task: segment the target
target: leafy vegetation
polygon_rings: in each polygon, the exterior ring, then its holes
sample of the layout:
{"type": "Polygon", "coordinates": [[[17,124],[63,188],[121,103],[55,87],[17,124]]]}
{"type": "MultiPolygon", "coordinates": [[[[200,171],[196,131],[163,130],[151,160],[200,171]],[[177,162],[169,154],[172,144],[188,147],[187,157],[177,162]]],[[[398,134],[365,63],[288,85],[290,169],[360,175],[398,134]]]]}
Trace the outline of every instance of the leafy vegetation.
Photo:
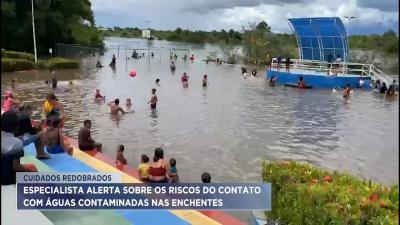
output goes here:
{"type": "MultiPolygon", "coordinates": [[[[56,0],[34,0],[35,27],[36,33],[36,39],[38,55],[47,55],[49,47],[54,49],[56,43],[79,44],[96,47],[103,48],[103,44],[102,39],[94,23],[93,13],[91,9],[91,4],[89,0],[70,0],[66,1],[56,0]]],[[[31,1],[23,0],[1,0],[1,38],[1,45],[3,49],[12,49],[23,52],[34,52],[33,47],[31,1]]]]}
{"type": "Polygon", "coordinates": [[[35,61],[34,56],[33,54],[22,52],[10,51],[2,50],[1,53],[1,57],[8,58],[21,59],[25,59],[31,61],[35,61]]]}
{"type": "Polygon", "coordinates": [[[1,71],[4,72],[21,71],[25,70],[38,69],[62,69],[75,68],[79,68],[80,65],[78,61],[69,59],[61,58],[53,58],[46,60],[38,60],[37,64],[34,61],[34,56],[29,53],[18,52],[12,51],[4,51],[3,49],[1,60],[1,71]]]}
{"type": "Polygon", "coordinates": [[[332,172],[324,171],[320,169],[314,168],[307,164],[297,163],[293,161],[289,162],[270,162],[264,161],[262,167],[262,174],[264,182],[268,182],[272,183],[272,211],[266,213],[269,219],[278,219],[281,223],[289,225],[306,224],[316,224],[320,225],[327,224],[398,224],[399,194],[399,188],[397,184],[389,188],[370,182],[363,181],[355,177],[342,173],[336,171],[332,172]]]}

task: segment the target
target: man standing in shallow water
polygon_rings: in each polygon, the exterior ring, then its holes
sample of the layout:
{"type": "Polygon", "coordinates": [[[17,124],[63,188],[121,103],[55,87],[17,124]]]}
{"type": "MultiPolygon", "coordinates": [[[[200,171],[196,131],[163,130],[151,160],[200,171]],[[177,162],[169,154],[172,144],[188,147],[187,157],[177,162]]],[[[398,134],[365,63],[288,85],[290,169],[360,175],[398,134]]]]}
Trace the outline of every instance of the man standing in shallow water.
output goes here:
{"type": "Polygon", "coordinates": [[[118,115],[119,111],[120,112],[123,114],[127,113],[119,106],[119,100],[118,98],[116,99],[112,102],[108,103],[109,107],[110,106],[112,116],[113,115],[118,115]]]}
{"type": "Polygon", "coordinates": [[[156,93],[156,89],[154,88],[153,87],[152,92],[149,102],[148,100],[148,104],[150,104],[151,109],[156,109],[156,105],[158,101],[157,95],[154,93],[156,93]]]}

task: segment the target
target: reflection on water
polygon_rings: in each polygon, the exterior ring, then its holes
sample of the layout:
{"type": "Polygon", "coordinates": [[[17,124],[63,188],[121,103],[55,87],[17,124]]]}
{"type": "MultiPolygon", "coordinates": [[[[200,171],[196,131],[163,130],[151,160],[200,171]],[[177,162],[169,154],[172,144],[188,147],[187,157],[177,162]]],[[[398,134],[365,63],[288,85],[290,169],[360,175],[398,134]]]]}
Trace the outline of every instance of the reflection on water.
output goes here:
{"type": "MultiPolygon", "coordinates": [[[[398,100],[389,100],[378,93],[357,90],[349,100],[344,103],[340,92],[335,93],[330,90],[299,90],[283,86],[270,87],[264,78],[241,79],[239,67],[200,62],[188,63],[180,61],[176,62],[177,70],[174,74],[169,71],[169,59],[161,59],[156,56],[148,64],[148,58],[124,61],[123,57],[118,58],[115,73],[109,66],[99,69],[88,71],[68,70],[58,71],[59,87],[53,91],[65,106],[66,113],[65,128],[67,134],[75,138],[85,119],[92,119],[93,138],[103,143],[103,152],[113,157],[118,144],[125,144],[125,155],[130,166],[138,166],[141,154],[152,156],[154,148],[160,146],[165,147],[166,157],[176,157],[178,170],[182,181],[193,182],[200,181],[201,172],[210,171],[215,182],[242,181],[260,181],[260,163],[262,159],[292,159],[306,161],[325,168],[345,170],[387,184],[397,181],[398,173],[398,100]],[[134,113],[111,117],[109,107],[102,103],[97,103],[93,100],[97,87],[107,98],[106,102],[118,97],[123,103],[128,98],[132,99],[134,113]],[[147,103],[151,89],[156,87],[158,98],[157,110],[152,111],[147,103]],[[188,88],[183,88],[180,79],[183,72],[187,72],[190,77],[188,88]],[[206,88],[202,87],[202,78],[204,74],[208,75],[209,84],[206,88]],[[136,69],[138,75],[134,78],[127,76],[130,69],[136,69]],[[160,78],[160,86],[155,87],[154,80],[160,78]],[[72,79],[73,85],[67,84],[72,79]]],[[[44,98],[52,89],[44,84],[44,80],[50,77],[49,71],[31,71],[3,74],[2,91],[9,88],[11,79],[18,79],[15,94],[19,99],[31,101],[35,107],[35,117],[39,115],[44,98]]],[[[110,49],[102,60],[102,64],[107,65],[115,51],[110,49]]],[[[262,70],[258,74],[263,75],[262,70]]]]}

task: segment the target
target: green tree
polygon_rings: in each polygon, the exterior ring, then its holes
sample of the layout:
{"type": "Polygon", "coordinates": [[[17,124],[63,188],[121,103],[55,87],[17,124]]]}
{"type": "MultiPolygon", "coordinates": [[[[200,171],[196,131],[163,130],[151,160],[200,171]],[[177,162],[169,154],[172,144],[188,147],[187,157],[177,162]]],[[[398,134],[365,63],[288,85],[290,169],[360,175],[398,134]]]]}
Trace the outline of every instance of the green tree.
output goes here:
{"type": "MultiPolygon", "coordinates": [[[[49,48],[54,48],[56,43],[81,44],[99,47],[103,47],[102,39],[99,32],[95,27],[93,15],[91,8],[91,4],[89,0],[71,0],[67,1],[57,0],[34,0],[35,26],[38,55],[47,54],[49,48]]],[[[31,1],[23,0],[1,0],[2,10],[2,48],[20,51],[33,52],[32,33],[32,24],[31,1]]]]}

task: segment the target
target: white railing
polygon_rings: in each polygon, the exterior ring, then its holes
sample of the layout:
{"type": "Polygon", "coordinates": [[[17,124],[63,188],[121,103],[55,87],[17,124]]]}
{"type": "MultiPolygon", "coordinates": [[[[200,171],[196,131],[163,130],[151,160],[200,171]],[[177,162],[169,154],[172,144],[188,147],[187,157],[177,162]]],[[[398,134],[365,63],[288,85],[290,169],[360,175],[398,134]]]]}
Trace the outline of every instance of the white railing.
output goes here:
{"type": "MultiPolygon", "coordinates": [[[[388,84],[392,82],[392,78],[377,68],[373,64],[353,63],[335,63],[337,62],[330,63],[322,61],[305,60],[295,59],[291,59],[290,69],[294,69],[307,70],[314,71],[318,73],[325,73],[328,75],[335,75],[339,74],[346,75],[354,75],[367,76],[374,80],[380,80],[388,84]]],[[[278,69],[278,64],[274,59],[271,63],[271,69],[278,69]]],[[[279,65],[279,69],[286,68],[286,64],[283,60],[279,65]]]]}

